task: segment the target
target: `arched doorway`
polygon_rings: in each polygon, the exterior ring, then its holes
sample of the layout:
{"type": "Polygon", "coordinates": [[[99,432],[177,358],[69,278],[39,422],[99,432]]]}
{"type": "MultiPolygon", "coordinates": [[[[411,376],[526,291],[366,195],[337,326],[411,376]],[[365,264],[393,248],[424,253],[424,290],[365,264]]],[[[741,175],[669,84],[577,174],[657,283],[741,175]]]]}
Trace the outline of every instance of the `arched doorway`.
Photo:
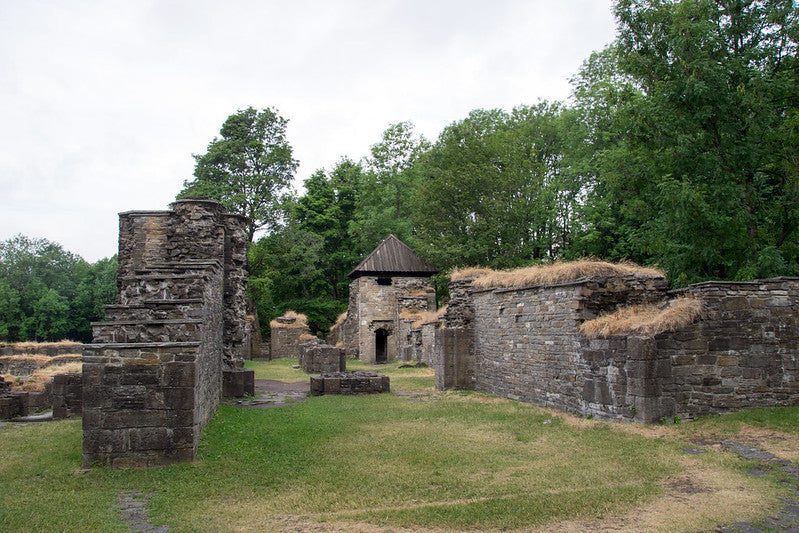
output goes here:
{"type": "Polygon", "coordinates": [[[388,330],[381,328],[375,331],[375,363],[387,363],[387,339],[389,335],[388,330]]]}

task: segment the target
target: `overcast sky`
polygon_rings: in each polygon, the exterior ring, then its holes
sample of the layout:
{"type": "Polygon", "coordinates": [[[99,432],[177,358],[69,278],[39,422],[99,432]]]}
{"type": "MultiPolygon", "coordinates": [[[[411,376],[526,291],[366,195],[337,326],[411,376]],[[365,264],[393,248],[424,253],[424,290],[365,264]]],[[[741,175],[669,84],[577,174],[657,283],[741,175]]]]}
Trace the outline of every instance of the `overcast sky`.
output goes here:
{"type": "Polygon", "coordinates": [[[119,211],[165,209],[194,171],[192,154],[203,153],[227,117],[238,109],[276,107],[288,121],[288,139],[298,160],[297,187],[318,168],[331,169],[342,156],[360,160],[391,123],[409,120],[432,142],[447,125],[480,108],[509,108],[542,100],[567,100],[570,90],[568,81],[592,51],[604,48],[616,35],[610,0],[318,0],[202,1],[158,0],[90,1],[75,0],[0,0],[0,241],[19,234],[51,240],[91,262],[116,254],[119,211]]]}

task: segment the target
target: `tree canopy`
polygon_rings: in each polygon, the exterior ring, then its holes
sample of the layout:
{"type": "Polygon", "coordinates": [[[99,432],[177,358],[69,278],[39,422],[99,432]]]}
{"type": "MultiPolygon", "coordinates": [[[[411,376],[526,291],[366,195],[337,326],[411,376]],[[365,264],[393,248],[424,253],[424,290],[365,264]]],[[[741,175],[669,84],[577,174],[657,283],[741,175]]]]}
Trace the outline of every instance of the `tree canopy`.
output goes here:
{"type": "Polygon", "coordinates": [[[19,235],[6,241],[0,242],[0,339],[8,341],[54,341],[65,339],[90,342],[92,337],[90,322],[103,318],[103,305],[114,301],[116,294],[116,257],[101,260],[91,266],[78,256],[66,251],[59,245],[43,239],[33,239],[19,235]]]}
{"type": "Polygon", "coordinates": [[[246,216],[248,220],[248,236],[251,243],[258,229],[276,230],[282,217],[282,207],[287,198],[298,163],[292,156],[292,149],[286,138],[287,120],[278,114],[277,110],[270,108],[258,111],[250,107],[228,116],[220,131],[221,138],[213,138],[205,154],[195,156],[194,180],[184,182],[184,189],[178,194],[178,198],[201,196],[219,200],[232,212],[246,216]]]}

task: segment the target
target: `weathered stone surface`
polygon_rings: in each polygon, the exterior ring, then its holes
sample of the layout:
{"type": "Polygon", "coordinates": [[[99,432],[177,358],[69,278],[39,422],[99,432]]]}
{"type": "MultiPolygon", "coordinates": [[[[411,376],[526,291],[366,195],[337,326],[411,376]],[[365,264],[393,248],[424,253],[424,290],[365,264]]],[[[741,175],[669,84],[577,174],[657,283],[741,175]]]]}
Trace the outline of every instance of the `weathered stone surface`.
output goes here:
{"type": "MultiPolygon", "coordinates": [[[[228,214],[220,203],[208,200],[183,200],[173,203],[171,211],[121,213],[117,304],[106,307],[105,321],[93,324],[94,344],[84,345],[82,401],[84,437],[84,466],[98,462],[113,466],[145,466],[192,459],[202,430],[217,409],[222,390],[222,370],[241,368],[246,348],[246,231],[243,217],[228,214]]],[[[67,416],[75,407],[63,407],[67,416]]]]}
{"type": "Polygon", "coordinates": [[[356,371],[352,372],[336,372],[324,373],[319,376],[312,376],[310,379],[310,387],[311,395],[316,396],[327,394],[343,394],[347,395],[380,393],[385,392],[390,392],[390,380],[388,376],[378,374],[373,372],[361,371],[356,371]]]}
{"type": "Polygon", "coordinates": [[[666,417],[693,417],[752,406],[788,405],[799,403],[799,323],[795,310],[799,305],[799,278],[784,278],[755,282],[710,282],[694,285],[679,293],[666,293],[665,280],[656,276],[630,275],[622,276],[597,276],[569,283],[500,290],[469,290],[470,280],[459,280],[450,286],[451,299],[435,339],[436,388],[476,388],[503,396],[583,414],[650,422],[666,417]],[[703,318],[687,327],[653,336],[622,335],[588,340],[579,333],[580,323],[626,305],[661,302],[686,292],[703,301],[703,318]]]}
{"type": "Polygon", "coordinates": [[[303,347],[300,359],[300,365],[306,373],[342,372],[346,370],[346,358],[344,348],[316,343],[312,343],[303,347]]]}
{"type": "Polygon", "coordinates": [[[402,275],[382,276],[373,276],[365,275],[356,278],[350,284],[349,304],[347,318],[338,330],[338,335],[344,346],[347,356],[370,362],[385,362],[399,360],[408,360],[416,354],[412,351],[403,351],[403,347],[407,345],[412,320],[403,320],[403,316],[409,317],[416,313],[436,310],[435,291],[429,276],[406,276],[402,275]]]}
{"type": "Polygon", "coordinates": [[[254,370],[232,369],[223,371],[223,381],[222,396],[228,398],[234,397],[239,398],[247,395],[252,396],[255,394],[254,381],[254,370]]]}

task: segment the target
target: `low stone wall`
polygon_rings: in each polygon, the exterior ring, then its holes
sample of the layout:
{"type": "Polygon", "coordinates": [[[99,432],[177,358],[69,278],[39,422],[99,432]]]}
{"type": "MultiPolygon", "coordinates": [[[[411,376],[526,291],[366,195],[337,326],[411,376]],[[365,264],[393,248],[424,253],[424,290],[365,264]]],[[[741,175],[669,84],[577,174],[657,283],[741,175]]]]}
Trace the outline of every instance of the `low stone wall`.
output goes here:
{"type": "Polygon", "coordinates": [[[298,362],[306,373],[319,373],[342,372],[346,371],[346,358],[344,349],[339,347],[323,344],[313,343],[309,343],[300,348],[301,355],[298,362]]]}
{"type": "Polygon", "coordinates": [[[23,343],[12,343],[10,344],[0,343],[0,356],[29,355],[40,355],[52,357],[63,355],[74,354],[82,354],[82,343],[44,343],[25,342],[23,343]]]}
{"type": "Polygon", "coordinates": [[[343,394],[347,395],[362,394],[369,394],[386,392],[390,392],[390,380],[388,376],[378,374],[373,372],[361,371],[355,371],[353,372],[339,372],[325,373],[320,376],[312,376],[310,380],[310,389],[311,395],[316,396],[327,394],[343,394]]]}
{"type": "Polygon", "coordinates": [[[254,383],[254,370],[232,369],[223,371],[222,396],[230,398],[240,398],[246,396],[254,396],[255,392],[254,383]]]}
{"type": "Polygon", "coordinates": [[[298,323],[294,317],[280,317],[272,321],[276,323],[271,326],[270,353],[270,359],[290,357],[298,357],[300,346],[303,342],[301,337],[310,336],[310,329],[307,325],[298,323]]]}
{"type": "Polygon", "coordinates": [[[69,354],[65,355],[49,356],[38,355],[34,356],[26,355],[0,356],[0,374],[10,374],[16,376],[29,376],[39,369],[45,367],[64,365],[81,361],[81,356],[76,354],[69,354]]]}
{"type": "Polygon", "coordinates": [[[53,411],[53,419],[63,419],[82,414],[82,374],[78,373],[66,373],[54,376],[52,381],[53,411]]]}

